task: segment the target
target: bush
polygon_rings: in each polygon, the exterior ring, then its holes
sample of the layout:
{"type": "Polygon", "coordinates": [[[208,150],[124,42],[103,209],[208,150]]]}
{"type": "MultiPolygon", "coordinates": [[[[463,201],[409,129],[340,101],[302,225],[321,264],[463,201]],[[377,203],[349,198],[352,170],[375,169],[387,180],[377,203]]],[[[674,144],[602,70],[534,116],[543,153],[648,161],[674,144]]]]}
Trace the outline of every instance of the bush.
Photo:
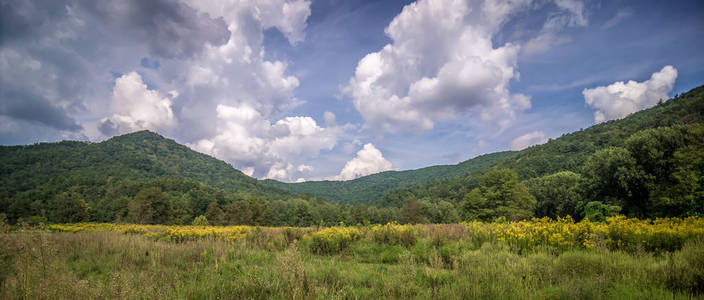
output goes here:
{"type": "Polygon", "coordinates": [[[385,225],[375,225],[370,229],[370,233],[373,240],[379,243],[383,243],[393,245],[400,245],[406,247],[410,247],[416,244],[417,238],[417,233],[412,225],[401,225],[392,222],[385,225]]]}
{"type": "Polygon", "coordinates": [[[204,215],[200,215],[193,220],[192,225],[195,226],[208,226],[209,224],[207,219],[204,215]]]}
{"type": "Polygon", "coordinates": [[[305,234],[305,233],[302,229],[296,228],[286,227],[283,232],[286,244],[289,244],[295,241],[302,239],[305,234]]]}
{"type": "Polygon", "coordinates": [[[685,244],[681,250],[673,254],[667,267],[667,272],[668,276],[667,281],[668,286],[673,289],[686,291],[691,294],[698,294],[704,292],[704,240],[699,239],[685,244]]]}
{"type": "Polygon", "coordinates": [[[352,241],[358,240],[361,236],[361,233],[358,229],[350,227],[330,227],[332,228],[327,228],[312,234],[312,241],[310,245],[312,252],[319,254],[333,254],[338,253],[346,249],[352,241]]]}
{"type": "Polygon", "coordinates": [[[621,207],[613,205],[604,204],[598,201],[593,201],[588,203],[587,203],[584,209],[585,218],[593,222],[604,222],[607,217],[615,216],[621,211],[621,207]]]}

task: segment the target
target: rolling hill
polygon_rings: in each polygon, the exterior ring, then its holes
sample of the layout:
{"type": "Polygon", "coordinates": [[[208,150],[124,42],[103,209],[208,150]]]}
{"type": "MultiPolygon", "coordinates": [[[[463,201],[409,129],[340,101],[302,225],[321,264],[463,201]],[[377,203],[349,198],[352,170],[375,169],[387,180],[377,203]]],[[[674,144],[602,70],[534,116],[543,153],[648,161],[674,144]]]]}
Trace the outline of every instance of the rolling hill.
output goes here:
{"type": "Polygon", "coordinates": [[[466,161],[456,165],[436,166],[406,171],[391,171],[365,176],[349,181],[327,181],[295,183],[284,183],[272,180],[265,180],[266,184],[292,192],[307,194],[335,202],[348,204],[373,203],[382,206],[393,206],[400,207],[408,197],[444,199],[458,203],[469,190],[478,186],[481,175],[493,168],[508,168],[517,172],[520,179],[524,180],[555,173],[564,170],[579,172],[588,157],[599,149],[622,145],[627,138],[640,130],[682,124],[702,123],[704,119],[704,85],[660,104],[655,107],[637,112],[623,119],[604,122],[583,130],[563,135],[544,144],[535,146],[516,152],[501,152],[483,155],[466,161]]]}
{"type": "MultiPolygon", "coordinates": [[[[543,144],[528,148],[495,163],[458,177],[394,190],[386,193],[383,200],[377,204],[384,206],[400,206],[408,198],[421,198],[440,199],[459,203],[468,192],[479,185],[482,175],[492,168],[506,168],[515,171],[521,180],[533,179],[563,171],[584,173],[584,164],[591,155],[600,150],[610,147],[624,147],[628,138],[637,133],[649,129],[660,129],[680,125],[687,126],[704,123],[704,85],[650,108],[634,113],[623,119],[604,122],[583,130],[567,134],[543,144]]],[[[704,154],[704,148],[693,150],[704,154]]],[[[699,145],[688,145],[693,148],[699,145]]]]}
{"type": "MultiPolygon", "coordinates": [[[[238,224],[306,226],[323,223],[327,224],[400,221],[409,223],[407,204],[418,200],[416,215],[431,222],[454,222],[467,216],[462,203],[468,193],[479,186],[484,175],[492,169],[509,169],[521,183],[532,182],[568,170],[578,177],[591,178],[577,185],[580,205],[593,200],[621,205],[641,194],[643,209],[624,206],[624,211],[640,211],[641,216],[679,216],[703,212],[704,178],[704,87],[699,87],[656,106],[633,114],[623,119],[602,123],[517,152],[508,151],[482,155],[456,165],[434,166],[415,170],[383,172],[348,181],[305,182],[292,184],[251,178],[226,163],[148,131],[142,131],[115,137],[100,143],[68,141],[21,146],[0,146],[0,217],[6,216],[12,223],[30,217],[56,222],[93,221],[100,222],[123,221],[146,223],[190,223],[195,216],[206,214],[220,224],[238,224]],[[607,151],[600,159],[610,160],[609,153],[623,154],[626,160],[605,163],[626,163],[629,188],[638,188],[637,195],[628,190],[618,195],[594,185],[609,179],[610,173],[593,175],[584,166],[594,154],[607,151]]],[[[542,216],[539,210],[546,201],[538,199],[535,215],[542,216]]]]}
{"type": "Polygon", "coordinates": [[[216,201],[224,205],[239,199],[256,197],[268,200],[287,199],[294,197],[290,193],[264,184],[244,174],[227,163],[207,155],[196,152],[171,140],[149,131],[141,131],[115,137],[99,143],[68,141],[21,146],[0,146],[0,212],[7,213],[11,220],[24,216],[46,216],[52,208],[51,203],[61,194],[80,195],[81,201],[92,210],[90,219],[94,221],[111,221],[127,214],[127,204],[142,190],[151,187],[158,188],[174,207],[181,205],[188,216],[203,214],[210,202],[216,201]]]}
{"type": "Polygon", "coordinates": [[[295,193],[306,194],[335,202],[349,204],[367,204],[379,201],[388,191],[409,186],[456,177],[497,163],[517,153],[512,151],[506,151],[479,156],[455,165],[438,165],[414,170],[396,171],[387,171],[358,178],[353,180],[343,181],[311,181],[299,183],[286,183],[274,180],[264,180],[264,183],[277,188],[295,193]]]}

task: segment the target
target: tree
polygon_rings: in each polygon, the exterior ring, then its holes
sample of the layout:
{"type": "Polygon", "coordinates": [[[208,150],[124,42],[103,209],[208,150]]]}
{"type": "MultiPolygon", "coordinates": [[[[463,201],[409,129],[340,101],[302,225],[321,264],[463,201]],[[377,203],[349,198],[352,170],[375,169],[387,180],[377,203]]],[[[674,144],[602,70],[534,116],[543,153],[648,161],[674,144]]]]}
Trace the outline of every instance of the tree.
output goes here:
{"type": "Polygon", "coordinates": [[[476,219],[485,220],[492,220],[499,217],[503,217],[512,220],[516,220],[525,219],[531,217],[536,204],[535,198],[530,194],[525,186],[518,181],[518,176],[514,171],[507,169],[492,169],[483,176],[480,181],[480,187],[474,189],[466,195],[463,200],[462,206],[466,219],[472,220],[476,219]]]}
{"type": "Polygon", "coordinates": [[[48,220],[55,223],[71,223],[85,221],[89,220],[89,208],[80,192],[77,189],[73,188],[67,191],[57,195],[47,203],[48,213],[48,220]]]}
{"type": "Polygon", "coordinates": [[[593,222],[601,222],[605,221],[606,217],[614,216],[620,212],[621,207],[613,205],[604,204],[598,201],[593,201],[586,204],[584,212],[585,214],[585,218],[593,222]]]}
{"type": "Polygon", "coordinates": [[[128,212],[127,220],[132,223],[141,224],[151,224],[154,212],[150,205],[142,201],[135,200],[130,201],[127,208],[128,212]]]}
{"type": "Polygon", "coordinates": [[[193,220],[192,225],[195,226],[208,226],[209,224],[207,219],[204,215],[200,215],[193,220]]]}
{"type": "Polygon", "coordinates": [[[650,203],[652,207],[650,214],[656,216],[684,216],[702,213],[704,195],[702,175],[704,166],[704,128],[701,124],[692,124],[644,130],[632,135],[626,142],[626,146],[643,170],[653,178],[653,183],[649,188],[650,203]]]}
{"type": "Polygon", "coordinates": [[[660,185],[653,193],[653,205],[657,216],[679,216],[700,215],[704,214],[704,150],[704,143],[699,143],[686,146],[678,150],[674,155],[672,179],[673,183],[669,185],[660,185]]]}
{"type": "Polygon", "coordinates": [[[455,223],[460,220],[459,216],[457,212],[457,208],[451,203],[447,201],[441,200],[434,205],[437,216],[433,223],[442,223],[446,224],[451,223],[455,223]]]}
{"type": "Polygon", "coordinates": [[[240,200],[224,207],[225,217],[229,225],[253,225],[253,215],[251,210],[248,205],[248,201],[240,200]]]}
{"type": "Polygon", "coordinates": [[[570,216],[580,219],[583,215],[583,208],[584,204],[583,197],[583,186],[584,180],[581,175],[570,171],[562,171],[553,174],[528,180],[524,183],[530,192],[536,199],[535,216],[542,217],[546,216],[552,218],[570,216]]]}
{"type": "Polygon", "coordinates": [[[219,206],[217,202],[211,202],[208,206],[207,208],[205,217],[209,220],[210,224],[215,225],[224,225],[225,223],[225,215],[223,211],[219,206]]]}
{"type": "Polygon", "coordinates": [[[428,221],[424,215],[424,208],[422,204],[418,201],[410,197],[406,202],[401,209],[400,214],[400,219],[401,223],[407,224],[411,224],[428,223],[428,221]]]}
{"type": "Polygon", "coordinates": [[[162,191],[160,187],[148,187],[140,190],[135,197],[136,198],[128,203],[128,219],[132,222],[143,224],[170,224],[172,217],[171,204],[167,196],[162,191]]]}
{"type": "Polygon", "coordinates": [[[654,178],[643,170],[627,149],[618,147],[610,147],[596,152],[588,158],[584,166],[584,175],[587,182],[587,192],[593,201],[599,201],[623,207],[626,214],[630,216],[641,217],[647,217],[650,209],[649,191],[652,187],[654,178]]]}

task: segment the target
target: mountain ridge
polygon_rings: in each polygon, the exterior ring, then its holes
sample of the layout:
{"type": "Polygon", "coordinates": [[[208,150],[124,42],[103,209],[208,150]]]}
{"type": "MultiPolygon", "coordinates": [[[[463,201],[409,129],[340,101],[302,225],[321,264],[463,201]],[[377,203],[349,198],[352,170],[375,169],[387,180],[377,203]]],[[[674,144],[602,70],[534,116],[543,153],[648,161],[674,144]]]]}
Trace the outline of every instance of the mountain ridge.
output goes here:
{"type": "MultiPolygon", "coordinates": [[[[286,183],[275,181],[265,181],[265,183],[288,191],[319,197],[333,202],[353,204],[361,203],[398,206],[403,202],[398,199],[389,199],[408,192],[406,188],[416,186],[449,185],[453,196],[443,194],[443,198],[451,198],[456,202],[470,189],[477,186],[481,175],[491,168],[498,167],[514,169],[518,174],[521,180],[550,174],[563,170],[577,171],[585,161],[588,155],[598,150],[611,145],[617,145],[634,133],[642,129],[701,122],[704,118],[704,102],[696,99],[704,98],[704,85],[677,96],[654,107],[635,112],[624,118],[596,124],[585,129],[565,134],[544,144],[531,146],[520,151],[495,152],[476,157],[456,165],[444,165],[450,167],[469,163],[475,159],[502,153],[511,153],[491,164],[484,164],[460,174],[455,173],[396,186],[370,192],[365,190],[371,187],[383,186],[383,184],[353,184],[362,182],[371,181],[375,178],[383,178],[393,177],[392,172],[384,172],[365,176],[349,181],[312,181],[300,183],[286,183]],[[474,174],[465,180],[468,184],[459,184],[452,181],[463,181],[470,173],[474,174]],[[361,195],[367,198],[362,201],[357,200],[360,191],[367,191],[361,195]],[[349,185],[354,186],[354,191],[347,191],[349,185]],[[333,193],[337,188],[338,194],[333,193]]],[[[395,172],[411,174],[435,167],[444,166],[431,166],[425,168],[395,172]]],[[[423,195],[414,195],[419,199],[423,195]]]]}
{"type": "Polygon", "coordinates": [[[435,165],[417,169],[397,171],[393,170],[372,174],[349,180],[342,181],[338,180],[309,181],[298,183],[287,183],[269,179],[263,180],[264,183],[281,189],[296,193],[306,194],[339,203],[352,204],[367,204],[372,203],[380,199],[386,191],[411,185],[458,176],[516,154],[514,150],[484,154],[453,165],[435,165]]]}

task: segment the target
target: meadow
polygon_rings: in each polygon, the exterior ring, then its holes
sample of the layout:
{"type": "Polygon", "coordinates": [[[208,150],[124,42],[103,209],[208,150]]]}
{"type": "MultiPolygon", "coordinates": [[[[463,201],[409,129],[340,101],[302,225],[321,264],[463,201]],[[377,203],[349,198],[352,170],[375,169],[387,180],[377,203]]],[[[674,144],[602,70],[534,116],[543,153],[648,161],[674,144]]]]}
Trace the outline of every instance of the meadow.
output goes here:
{"type": "Polygon", "coordinates": [[[477,222],[437,225],[401,225],[393,223],[383,225],[319,227],[192,226],[179,226],[81,223],[28,227],[4,226],[0,239],[0,299],[92,299],[96,298],[189,299],[344,299],[367,298],[472,299],[644,299],[687,299],[704,297],[704,218],[672,218],[645,220],[610,217],[604,222],[574,221],[570,218],[550,219],[546,218],[517,222],[477,222]]]}

